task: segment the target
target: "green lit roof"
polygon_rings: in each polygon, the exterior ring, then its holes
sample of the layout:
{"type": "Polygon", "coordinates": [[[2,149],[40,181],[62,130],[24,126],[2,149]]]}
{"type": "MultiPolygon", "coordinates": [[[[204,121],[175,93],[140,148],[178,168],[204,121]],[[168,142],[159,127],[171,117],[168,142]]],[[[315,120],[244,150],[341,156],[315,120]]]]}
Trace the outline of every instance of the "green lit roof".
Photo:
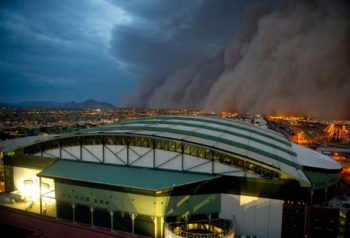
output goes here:
{"type": "Polygon", "coordinates": [[[161,116],[163,117],[147,118],[128,121],[111,125],[94,128],[80,132],[82,134],[105,133],[125,133],[139,135],[149,135],[172,139],[187,141],[209,147],[214,147],[232,153],[244,156],[249,158],[281,169],[282,165],[290,166],[299,169],[303,167],[295,160],[296,154],[292,148],[292,144],[283,136],[270,130],[259,128],[244,122],[214,117],[194,116],[161,116]]]}
{"type": "Polygon", "coordinates": [[[116,124],[87,129],[74,133],[64,134],[55,136],[54,140],[64,140],[75,137],[102,135],[145,137],[179,141],[183,143],[191,144],[221,152],[235,155],[245,159],[259,163],[287,174],[292,177],[299,178],[304,181],[308,181],[302,171],[303,167],[297,157],[292,145],[285,137],[280,134],[270,130],[257,127],[245,122],[229,119],[205,116],[160,116],[120,122],[116,124]]]}
{"type": "MultiPolygon", "coordinates": [[[[78,138],[78,143],[83,143],[80,139],[85,136],[90,137],[102,138],[98,143],[102,145],[103,138],[111,136],[123,138],[148,138],[144,141],[176,141],[182,145],[189,145],[242,159],[251,163],[280,172],[281,177],[294,178],[305,184],[309,184],[309,180],[303,171],[305,167],[310,167],[328,170],[338,170],[342,168],[335,162],[323,157],[317,152],[312,153],[306,149],[295,145],[290,142],[282,135],[270,130],[257,127],[248,123],[236,120],[204,116],[161,116],[127,121],[115,124],[92,128],[73,133],[64,134],[52,137],[45,141],[38,141],[26,147],[32,146],[28,154],[39,156],[45,154],[39,144],[49,142],[48,150],[61,146],[66,147],[75,146],[78,138]]],[[[129,167],[127,166],[117,167],[109,165],[84,163],[82,168],[78,164],[83,162],[64,161],[53,165],[42,173],[43,176],[63,178],[108,184],[119,185],[126,187],[142,188],[151,190],[175,186],[211,178],[210,175],[196,174],[191,174],[180,172],[155,169],[129,167]],[[71,170],[71,166],[62,166],[62,163],[72,163],[72,167],[79,167],[71,170]],[[138,179],[134,181],[130,174],[138,174],[138,179]],[[102,170],[99,173],[91,174],[94,169],[102,170]],[[171,177],[171,181],[166,180],[171,177]]],[[[52,157],[70,159],[59,154],[58,150],[54,154],[46,153],[52,157]]],[[[150,144],[145,143],[136,146],[155,148],[156,143],[150,144]]],[[[104,160],[92,153],[88,151],[100,162],[104,160]]],[[[72,157],[76,159],[82,159],[81,155],[72,157]]],[[[118,139],[111,143],[119,143],[118,139]]]]}
{"type": "Polygon", "coordinates": [[[101,164],[61,159],[38,174],[41,177],[64,179],[94,183],[108,185],[142,189],[149,190],[159,190],[192,183],[215,178],[215,176],[204,174],[164,170],[158,170],[146,168],[134,167],[129,167],[113,165],[101,164]]]}

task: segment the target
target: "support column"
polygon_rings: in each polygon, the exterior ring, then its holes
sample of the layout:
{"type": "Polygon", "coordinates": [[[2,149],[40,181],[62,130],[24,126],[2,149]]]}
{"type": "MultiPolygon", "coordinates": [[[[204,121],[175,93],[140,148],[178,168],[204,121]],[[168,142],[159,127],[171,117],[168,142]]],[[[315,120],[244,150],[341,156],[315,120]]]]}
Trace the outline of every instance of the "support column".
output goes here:
{"type": "Polygon", "coordinates": [[[163,237],[164,231],[164,217],[160,217],[160,229],[161,237],[163,237]]]}
{"type": "Polygon", "coordinates": [[[185,222],[186,232],[188,229],[188,221],[189,219],[187,214],[186,214],[182,216],[184,217],[183,218],[185,222]]]}
{"type": "Polygon", "coordinates": [[[111,226],[111,232],[114,232],[114,211],[112,210],[109,211],[110,216],[111,226]]]}
{"type": "Polygon", "coordinates": [[[82,143],[82,139],[80,136],[79,140],[80,148],[80,160],[83,160],[83,148],[81,147],[83,147],[82,143]]]}
{"type": "Polygon", "coordinates": [[[215,172],[215,166],[214,155],[213,151],[210,151],[211,158],[212,168],[212,174],[216,173],[215,172]]]}
{"type": "Polygon", "coordinates": [[[307,226],[307,203],[306,201],[304,205],[304,202],[302,203],[304,206],[304,228],[303,237],[308,237],[306,236],[307,226]]]}
{"type": "Polygon", "coordinates": [[[91,226],[94,227],[94,207],[92,206],[90,206],[91,218],[91,226]]]}
{"type": "Polygon", "coordinates": [[[126,144],[127,150],[127,166],[129,166],[129,160],[130,162],[129,157],[129,143],[128,140],[126,144]]]}
{"type": "Polygon", "coordinates": [[[42,182],[42,178],[40,176],[39,178],[39,194],[40,208],[40,213],[42,216],[42,187],[41,186],[42,182]]]}
{"type": "Polygon", "coordinates": [[[328,191],[326,187],[325,189],[325,196],[324,203],[328,202],[327,201],[327,193],[328,191]]]}
{"type": "Polygon", "coordinates": [[[153,168],[157,167],[156,166],[156,143],[155,139],[152,139],[153,146],[152,144],[153,152],[153,168]]]}
{"type": "Polygon", "coordinates": [[[59,143],[59,156],[61,160],[62,158],[62,146],[60,142],[59,143]]]}
{"type": "Polygon", "coordinates": [[[182,142],[181,147],[181,171],[184,171],[184,145],[182,142]]]}
{"type": "Polygon", "coordinates": [[[154,223],[154,237],[157,237],[158,234],[157,229],[158,228],[157,225],[157,217],[151,217],[151,218],[154,223]]]}
{"type": "Polygon", "coordinates": [[[105,163],[105,145],[104,136],[102,139],[102,162],[105,163]]]}
{"type": "Polygon", "coordinates": [[[213,158],[211,162],[212,166],[211,165],[212,169],[211,167],[211,173],[214,174],[215,172],[215,167],[213,166],[215,166],[213,158]]]}
{"type": "Polygon", "coordinates": [[[335,186],[335,194],[332,196],[336,196],[336,195],[338,191],[338,183],[336,183],[335,186]]]}
{"type": "Polygon", "coordinates": [[[74,203],[72,205],[73,219],[73,223],[75,223],[75,207],[76,207],[74,203]]]}
{"type": "Polygon", "coordinates": [[[311,198],[310,205],[312,205],[313,201],[313,190],[311,190],[311,194],[310,192],[311,198]]]}
{"type": "Polygon", "coordinates": [[[211,221],[212,216],[210,212],[208,215],[208,222],[210,232],[212,229],[211,230],[211,225],[212,219],[211,221]]]}
{"type": "Polygon", "coordinates": [[[135,232],[134,227],[135,223],[134,225],[135,221],[135,218],[136,220],[137,214],[135,213],[131,213],[130,215],[132,222],[132,234],[136,233],[135,232]]]}

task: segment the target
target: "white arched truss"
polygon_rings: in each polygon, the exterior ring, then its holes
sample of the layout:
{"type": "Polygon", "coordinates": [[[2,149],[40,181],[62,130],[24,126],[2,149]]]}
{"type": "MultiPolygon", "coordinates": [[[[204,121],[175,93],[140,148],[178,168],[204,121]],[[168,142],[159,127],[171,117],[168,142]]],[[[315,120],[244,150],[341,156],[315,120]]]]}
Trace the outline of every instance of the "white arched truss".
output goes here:
{"type": "Polygon", "coordinates": [[[224,155],[220,153],[212,151],[211,149],[191,144],[187,144],[183,141],[177,142],[162,139],[158,140],[154,138],[132,138],[130,141],[127,136],[115,144],[110,143],[106,144],[104,139],[96,140],[91,145],[91,140],[94,136],[90,136],[90,144],[85,143],[84,137],[74,137],[74,146],[66,142],[62,143],[66,138],[61,138],[52,143],[50,146],[46,146],[47,141],[42,144],[40,143],[28,147],[29,154],[40,157],[85,161],[87,162],[111,164],[139,167],[204,173],[222,175],[245,177],[267,177],[260,171],[264,170],[268,172],[272,172],[274,177],[279,176],[278,172],[270,170],[265,167],[261,167],[241,157],[224,155]],[[257,172],[251,169],[251,166],[258,166],[257,172]],[[235,163],[230,164],[230,161],[236,161],[235,163]],[[30,153],[33,149],[37,152],[30,153]],[[219,159],[216,158],[221,155],[219,159]]]}

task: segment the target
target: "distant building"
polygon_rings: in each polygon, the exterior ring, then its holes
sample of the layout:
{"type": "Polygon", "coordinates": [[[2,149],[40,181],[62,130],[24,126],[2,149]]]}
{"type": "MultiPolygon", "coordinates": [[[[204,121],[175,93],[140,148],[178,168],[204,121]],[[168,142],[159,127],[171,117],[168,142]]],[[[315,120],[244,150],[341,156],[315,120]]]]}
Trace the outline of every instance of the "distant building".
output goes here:
{"type": "Polygon", "coordinates": [[[268,129],[267,125],[267,121],[263,118],[260,116],[255,116],[252,120],[252,124],[254,124],[256,126],[260,127],[264,129],[268,129]]]}
{"type": "Polygon", "coordinates": [[[241,235],[261,237],[305,237],[306,211],[311,205],[325,202],[335,196],[340,175],[341,167],[328,157],[290,142],[278,133],[241,122],[223,118],[196,116],[169,116],[135,120],[41,139],[20,145],[5,152],[5,190],[19,196],[19,202],[31,201],[29,209],[37,208],[40,213],[77,222],[154,237],[226,237],[241,235]]]}

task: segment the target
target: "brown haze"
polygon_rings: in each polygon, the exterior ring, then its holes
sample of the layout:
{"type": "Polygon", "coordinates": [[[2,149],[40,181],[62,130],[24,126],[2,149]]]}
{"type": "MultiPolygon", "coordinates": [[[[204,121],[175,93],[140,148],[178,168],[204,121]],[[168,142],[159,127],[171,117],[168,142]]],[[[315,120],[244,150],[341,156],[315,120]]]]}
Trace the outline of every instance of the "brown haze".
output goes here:
{"type": "Polygon", "coordinates": [[[165,108],[173,107],[201,109],[212,111],[235,111],[243,113],[262,114],[294,114],[333,119],[350,118],[350,22],[349,5],[344,1],[285,1],[273,11],[252,7],[247,9],[244,26],[222,53],[218,53],[217,57],[200,64],[193,65],[176,71],[163,78],[150,78],[142,83],[139,89],[126,101],[128,106],[138,101],[142,101],[142,106],[165,108]]]}

